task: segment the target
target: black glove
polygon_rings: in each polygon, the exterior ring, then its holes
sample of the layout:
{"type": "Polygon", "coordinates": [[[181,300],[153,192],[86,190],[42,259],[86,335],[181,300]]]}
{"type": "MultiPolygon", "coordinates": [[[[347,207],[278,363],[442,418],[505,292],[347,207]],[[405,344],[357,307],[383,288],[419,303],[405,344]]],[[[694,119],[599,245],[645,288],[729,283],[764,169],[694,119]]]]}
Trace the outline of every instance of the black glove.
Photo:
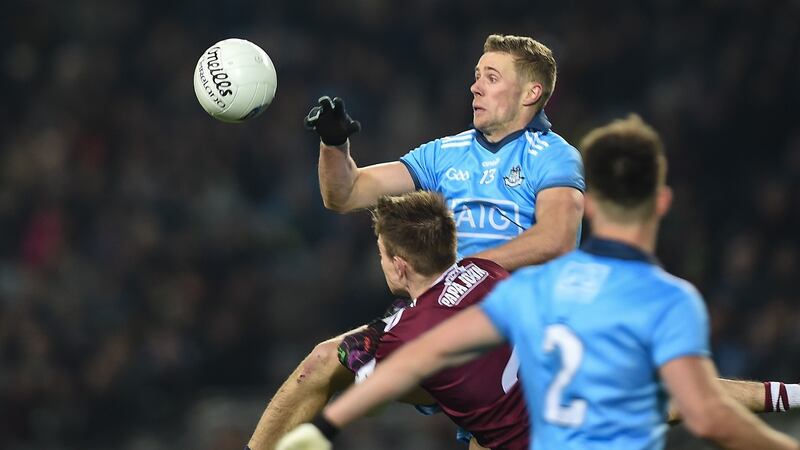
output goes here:
{"type": "Polygon", "coordinates": [[[341,98],[337,97],[332,100],[326,95],[318,99],[318,106],[313,107],[305,118],[304,122],[307,129],[316,131],[324,144],[331,146],[338,146],[344,144],[350,135],[360,131],[361,127],[360,123],[352,119],[347,113],[345,109],[344,102],[341,98]]]}

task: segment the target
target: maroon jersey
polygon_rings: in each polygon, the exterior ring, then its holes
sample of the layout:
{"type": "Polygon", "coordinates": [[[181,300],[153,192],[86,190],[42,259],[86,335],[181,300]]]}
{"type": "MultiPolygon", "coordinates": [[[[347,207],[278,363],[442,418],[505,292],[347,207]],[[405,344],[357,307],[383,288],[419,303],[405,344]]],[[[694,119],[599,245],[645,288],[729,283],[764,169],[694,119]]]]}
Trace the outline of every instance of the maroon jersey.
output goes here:
{"type": "MultiPolygon", "coordinates": [[[[494,449],[527,449],[529,440],[529,421],[523,395],[517,379],[518,362],[509,345],[504,345],[462,366],[446,369],[425,380],[422,385],[437,401],[442,410],[459,426],[471,432],[482,446],[494,449]]],[[[411,306],[400,311],[387,320],[387,325],[376,354],[376,361],[384,359],[401,346],[460,311],[480,302],[496,283],[508,276],[508,272],[492,261],[476,258],[465,258],[446,271],[435,284],[413,302],[411,306]]]]}

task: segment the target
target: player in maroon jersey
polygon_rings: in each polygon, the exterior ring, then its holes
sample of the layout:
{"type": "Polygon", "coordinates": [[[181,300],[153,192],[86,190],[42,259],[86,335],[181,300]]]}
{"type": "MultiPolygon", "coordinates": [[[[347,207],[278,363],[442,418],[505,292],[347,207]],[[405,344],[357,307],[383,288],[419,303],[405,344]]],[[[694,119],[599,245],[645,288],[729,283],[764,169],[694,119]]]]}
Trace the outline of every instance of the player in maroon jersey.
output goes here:
{"type": "MultiPolygon", "coordinates": [[[[409,305],[371,327],[375,332],[369,340],[369,346],[377,349],[357,372],[356,381],[365,379],[378,362],[387,357],[404,344],[460,311],[480,301],[497,282],[507,277],[508,272],[492,261],[476,258],[467,258],[456,262],[456,231],[454,221],[441,196],[429,192],[420,191],[397,197],[383,197],[378,203],[373,214],[382,268],[392,294],[412,298],[409,305]]],[[[463,366],[443,371],[427,379],[420,387],[428,395],[418,392],[411,397],[432,399],[456,424],[472,433],[478,444],[487,448],[527,449],[529,440],[529,422],[524,400],[517,378],[518,362],[510,347],[503,346],[463,366]]]]}
{"type": "MultiPolygon", "coordinates": [[[[421,387],[431,395],[443,412],[461,427],[472,432],[478,443],[487,448],[528,448],[528,417],[517,379],[518,361],[508,346],[504,346],[460,367],[444,370],[425,380],[421,387]]],[[[451,266],[445,273],[438,277],[438,282],[418,296],[409,307],[400,310],[386,320],[385,332],[380,339],[374,362],[369,362],[358,371],[356,381],[361,381],[371,372],[375,365],[406,343],[458,312],[480,301],[499,280],[506,278],[509,273],[491,261],[468,257],[451,266]]],[[[379,244],[382,262],[393,259],[384,247],[380,237],[379,244]]],[[[400,293],[404,287],[397,285],[393,292],[400,293]]]]}

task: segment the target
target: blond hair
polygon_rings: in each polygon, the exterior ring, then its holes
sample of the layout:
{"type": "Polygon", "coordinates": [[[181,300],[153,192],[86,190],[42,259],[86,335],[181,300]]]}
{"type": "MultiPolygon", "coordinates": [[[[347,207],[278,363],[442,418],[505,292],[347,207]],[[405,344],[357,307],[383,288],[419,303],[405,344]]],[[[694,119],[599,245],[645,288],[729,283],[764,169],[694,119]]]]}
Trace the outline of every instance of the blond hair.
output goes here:
{"type": "Polygon", "coordinates": [[[498,52],[507,53],[513,56],[516,69],[526,80],[541,83],[542,87],[542,95],[538,101],[540,108],[546,104],[554,91],[557,75],[557,68],[555,59],[552,52],[548,47],[532,38],[523,36],[493,34],[488,36],[484,44],[484,52],[498,52]]]}

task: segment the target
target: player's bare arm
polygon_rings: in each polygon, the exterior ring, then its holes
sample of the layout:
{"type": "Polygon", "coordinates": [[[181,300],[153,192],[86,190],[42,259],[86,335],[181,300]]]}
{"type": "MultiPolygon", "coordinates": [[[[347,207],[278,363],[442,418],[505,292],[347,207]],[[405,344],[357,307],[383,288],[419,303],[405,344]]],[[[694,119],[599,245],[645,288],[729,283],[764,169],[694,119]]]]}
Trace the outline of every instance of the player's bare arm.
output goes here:
{"type": "MultiPolygon", "coordinates": [[[[248,448],[252,450],[270,450],[274,448],[279,438],[300,424],[309,421],[322,410],[333,394],[342,390],[351,384],[354,378],[352,373],[338,362],[335,353],[338,345],[346,335],[358,332],[366,328],[362,326],[320,344],[294,371],[276,393],[263,413],[248,443],[248,448]]],[[[436,403],[432,396],[418,385],[397,400],[414,405],[430,405],[436,403]]]]}
{"type": "Polygon", "coordinates": [[[543,190],[537,195],[536,204],[536,224],[516,238],[501,246],[489,249],[474,256],[495,261],[507,270],[511,271],[524,266],[543,263],[574,249],[576,242],[576,238],[583,214],[584,205],[583,194],[577,189],[570,187],[556,187],[543,190]]]}
{"type": "Polygon", "coordinates": [[[340,147],[332,147],[320,142],[320,153],[318,169],[321,195],[326,208],[343,213],[372,206],[376,203],[378,198],[384,195],[395,195],[413,191],[415,188],[413,180],[405,165],[398,161],[374,165],[362,168],[358,168],[355,162],[349,154],[349,142],[340,147]]]}
{"type": "Polygon", "coordinates": [[[444,368],[463,364],[482,354],[484,350],[503,343],[503,339],[483,311],[476,307],[471,307],[444,322],[403,347],[380,364],[374,373],[363,383],[350,388],[323,411],[324,416],[333,424],[339,427],[343,426],[362,416],[375,407],[398,397],[418,385],[420,381],[444,368]],[[466,328],[470,333],[463,333],[466,328]]]}
{"type": "MultiPolygon", "coordinates": [[[[719,378],[718,381],[723,392],[735,401],[743,406],[748,410],[755,413],[770,412],[766,408],[767,402],[765,402],[765,383],[754,381],[734,380],[719,378]]],[[[681,414],[673,400],[670,404],[668,416],[668,420],[671,424],[682,420],[681,414]]]]}
{"type": "Polygon", "coordinates": [[[727,449],[799,449],[800,444],[791,438],[770,428],[723,391],[722,384],[717,381],[715,368],[708,358],[689,356],[670,360],[660,368],[660,374],[681,413],[688,428],[697,436],[711,440],[727,449]]]}
{"type": "Polygon", "coordinates": [[[272,450],[281,436],[298,425],[309,420],[318,414],[334,393],[344,389],[353,382],[353,374],[338,362],[336,355],[337,346],[347,334],[361,331],[364,326],[321,343],[303,360],[277,391],[265,409],[249,441],[248,448],[252,450],[272,450]]]}
{"type": "Polygon", "coordinates": [[[413,191],[415,187],[407,168],[401,162],[395,162],[375,165],[363,168],[358,167],[350,154],[350,136],[360,130],[360,123],[352,119],[347,112],[343,100],[337,97],[332,100],[326,96],[318,99],[318,105],[312,108],[305,119],[306,127],[316,132],[320,138],[319,176],[321,193],[324,205],[328,208],[341,213],[372,206],[382,195],[394,195],[413,191]]]}

